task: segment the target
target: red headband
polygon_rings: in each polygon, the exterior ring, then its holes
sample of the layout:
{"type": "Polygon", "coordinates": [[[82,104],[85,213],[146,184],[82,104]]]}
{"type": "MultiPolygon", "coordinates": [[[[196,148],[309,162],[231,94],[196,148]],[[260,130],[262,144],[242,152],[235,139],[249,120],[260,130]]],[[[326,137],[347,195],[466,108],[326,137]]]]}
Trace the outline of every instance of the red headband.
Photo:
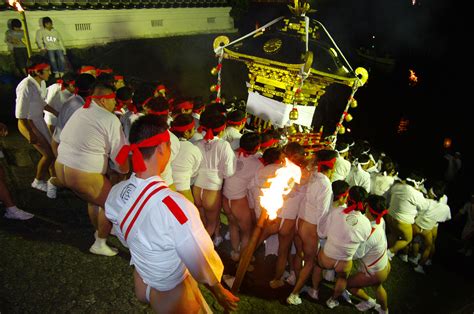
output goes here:
{"type": "Polygon", "coordinates": [[[171,131],[184,132],[185,132],[194,128],[195,124],[194,118],[193,121],[190,123],[186,125],[180,126],[173,126],[171,127],[171,131]]]}
{"type": "Polygon", "coordinates": [[[56,81],[60,86],[61,84],[61,91],[64,91],[66,88],[67,87],[63,84],[74,85],[76,84],[75,80],[63,81],[65,80],[60,79],[56,81]]]}
{"type": "Polygon", "coordinates": [[[92,66],[85,66],[81,67],[81,68],[79,72],[80,72],[80,74],[90,71],[96,71],[96,68],[92,66]]]}
{"type": "Polygon", "coordinates": [[[118,76],[114,76],[114,79],[115,81],[124,80],[124,76],[116,75],[118,76]]]}
{"type": "Polygon", "coordinates": [[[232,121],[228,120],[227,123],[229,125],[241,125],[241,124],[246,122],[247,121],[247,117],[243,118],[242,120],[238,121],[232,121]]]}
{"type": "Polygon", "coordinates": [[[214,139],[214,132],[218,133],[217,134],[221,132],[226,129],[226,124],[224,123],[223,125],[217,128],[207,128],[201,125],[198,131],[200,132],[205,131],[206,133],[206,135],[204,137],[205,140],[209,141],[213,139],[214,139]]]}
{"type": "Polygon", "coordinates": [[[185,101],[181,103],[180,103],[175,106],[175,109],[181,109],[188,110],[193,108],[193,103],[189,101],[185,101]]]}
{"type": "MultiPolygon", "coordinates": [[[[238,152],[238,156],[244,155],[242,156],[247,157],[251,155],[255,154],[255,153],[260,147],[260,145],[259,145],[252,151],[248,151],[242,148],[240,148],[236,151],[238,152]]],[[[262,161],[263,163],[263,158],[262,161]]]]}
{"type": "Polygon", "coordinates": [[[116,94],[114,93],[109,93],[111,94],[101,95],[95,95],[86,97],[86,101],[84,105],[83,104],[83,108],[89,108],[92,100],[95,99],[114,99],[116,98],[116,94]]]}
{"type": "Polygon", "coordinates": [[[46,69],[50,67],[51,66],[47,63],[42,63],[38,64],[32,67],[28,68],[28,72],[38,71],[46,69]]]}
{"type": "Polygon", "coordinates": [[[321,172],[321,166],[326,166],[330,169],[333,169],[336,161],[336,158],[331,159],[326,161],[317,161],[318,168],[318,172],[321,172]]]}
{"type": "Polygon", "coordinates": [[[278,141],[280,140],[276,139],[273,138],[269,140],[260,144],[261,149],[262,148],[266,148],[271,146],[274,145],[274,144],[280,142],[278,141]]]}
{"type": "Polygon", "coordinates": [[[168,115],[169,114],[169,110],[161,111],[157,111],[149,110],[148,109],[147,114],[152,115],[160,116],[164,115],[168,115]]]}
{"type": "Polygon", "coordinates": [[[339,195],[336,195],[336,199],[338,199],[342,197],[346,197],[349,193],[349,190],[347,190],[347,191],[339,195]]]}
{"type": "Polygon", "coordinates": [[[113,70],[111,69],[96,69],[96,75],[98,76],[103,73],[109,73],[107,74],[113,73],[113,70]]]}
{"type": "Polygon", "coordinates": [[[165,85],[159,84],[161,85],[158,85],[155,91],[156,92],[165,91],[166,93],[166,89],[165,85]]]}
{"type": "Polygon", "coordinates": [[[119,152],[115,159],[116,162],[121,165],[125,163],[128,157],[130,152],[132,152],[132,160],[133,168],[135,172],[142,172],[147,169],[141,152],[138,148],[142,148],[158,146],[161,143],[170,141],[170,135],[167,130],[164,132],[156,135],[142,141],[136,144],[124,145],[119,152]]]}
{"type": "Polygon", "coordinates": [[[195,113],[199,113],[199,111],[200,111],[205,107],[204,103],[201,103],[200,107],[199,107],[194,108],[193,106],[193,112],[195,113]]]}
{"type": "Polygon", "coordinates": [[[361,202],[356,202],[350,199],[350,196],[348,202],[349,203],[353,204],[347,207],[347,208],[343,210],[343,213],[348,214],[353,211],[356,210],[358,210],[362,212],[364,209],[364,204],[361,202]]]}
{"type": "Polygon", "coordinates": [[[370,204],[368,207],[370,213],[376,216],[376,224],[380,224],[382,217],[388,214],[390,212],[386,209],[380,213],[377,212],[370,207],[370,204]]]}

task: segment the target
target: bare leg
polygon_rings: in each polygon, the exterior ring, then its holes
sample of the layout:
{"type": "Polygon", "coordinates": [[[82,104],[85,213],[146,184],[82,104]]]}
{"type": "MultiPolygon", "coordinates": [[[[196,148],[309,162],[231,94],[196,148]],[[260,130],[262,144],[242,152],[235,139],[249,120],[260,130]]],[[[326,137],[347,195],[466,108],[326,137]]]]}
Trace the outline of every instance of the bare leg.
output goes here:
{"type": "Polygon", "coordinates": [[[382,284],[378,285],[376,288],[375,294],[376,292],[376,297],[377,303],[381,305],[382,309],[386,311],[388,308],[388,298],[387,293],[382,284]]]}
{"type": "Polygon", "coordinates": [[[99,206],[89,203],[88,204],[88,212],[90,220],[96,231],[97,230],[99,229],[98,216],[99,210],[99,206]]]}
{"type": "Polygon", "coordinates": [[[405,248],[412,240],[413,233],[412,230],[412,226],[408,224],[400,223],[402,222],[397,222],[395,227],[397,228],[397,232],[401,239],[397,239],[393,246],[389,248],[391,252],[395,254],[399,251],[405,248]]]}
{"type": "Polygon", "coordinates": [[[289,219],[285,219],[281,228],[278,235],[279,242],[278,255],[277,259],[274,279],[281,279],[285,270],[287,262],[289,259],[291,246],[294,235],[295,220],[289,219]]]}
{"type": "Polygon", "coordinates": [[[317,251],[318,241],[317,226],[304,221],[298,231],[303,244],[303,249],[304,257],[303,255],[304,265],[299,274],[294,288],[291,294],[299,294],[307,279],[311,276],[317,251]]]}
{"type": "Polygon", "coordinates": [[[222,204],[221,191],[204,190],[203,194],[202,203],[204,211],[206,218],[207,224],[205,225],[206,229],[211,237],[215,234],[217,228],[220,220],[220,212],[222,204]]]}
{"type": "Polygon", "coordinates": [[[240,234],[239,227],[237,221],[237,219],[233,216],[231,207],[232,203],[230,204],[229,200],[224,196],[223,197],[223,207],[228,219],[229,224],[229,228],[230,238],[232,249],[233,252],[238,253],[240,250],[240,234]]]}
{"type": "Polygon", "coordinates": [[[201,220],[203,223],[205,227],[207,223],[207,221],[206,217],[202,203],[202,199],[201,194],[203,194],[203,190],[200,187],[194,186],[193,185],[192,190],[193,194],[194,202],[199,211],[201,219],[201,220]]]}

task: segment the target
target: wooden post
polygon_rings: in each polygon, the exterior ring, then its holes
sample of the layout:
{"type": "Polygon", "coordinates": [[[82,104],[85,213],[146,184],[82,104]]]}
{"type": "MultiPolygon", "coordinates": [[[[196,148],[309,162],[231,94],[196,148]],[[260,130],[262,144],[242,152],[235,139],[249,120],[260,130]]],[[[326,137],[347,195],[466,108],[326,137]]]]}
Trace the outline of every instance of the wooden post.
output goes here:
{"type": "Polygon", "coordinates": [[[252,235],[247,246],[244,250],[241,257],[237,270],[234,282],[232,286],[231,290],[234,294],[238,293],[240,287],[252,257],[256,248],[257,243],[260,236],[266,220],[268,216],[266,210],[262,208],[261,213],[254,230],[252,235]]]}
{"type": "Polygon", "coordinates": [[[28,29],[25,12],[23,11],[18,12],[20,13],[23,24],[24,36],[25,36],[28,58],[30,58],[32,54],[32,50],[31,43],[29,35],[28,29]]]}

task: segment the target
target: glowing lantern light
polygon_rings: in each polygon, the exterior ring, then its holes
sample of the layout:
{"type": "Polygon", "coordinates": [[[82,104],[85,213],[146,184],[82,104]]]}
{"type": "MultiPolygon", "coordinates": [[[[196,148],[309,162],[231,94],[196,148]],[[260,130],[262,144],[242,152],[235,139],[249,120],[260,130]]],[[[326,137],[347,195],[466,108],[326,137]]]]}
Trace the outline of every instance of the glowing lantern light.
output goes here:
{"type": "Polygon", "coordinates": [[[443,142],[443,147],[447,149],[451,147],[452,145],[452,139],[448,137],[446,137],[443,142]]]}

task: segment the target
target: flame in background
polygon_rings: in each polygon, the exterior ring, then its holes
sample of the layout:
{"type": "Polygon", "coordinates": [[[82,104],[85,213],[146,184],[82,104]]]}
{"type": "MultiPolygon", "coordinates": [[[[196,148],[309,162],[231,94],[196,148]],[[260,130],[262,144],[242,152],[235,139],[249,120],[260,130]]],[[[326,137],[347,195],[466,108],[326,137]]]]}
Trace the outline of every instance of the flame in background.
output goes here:
{"type": "Polygon", "coordinates": [[[283,196],[289,193],[295,183],[299,183],[301,178],[301,169],[289,160],[285,158],[285,162],[284,166],[276,171],[275,176],[267,180],[269,187],[261,189],[262,195],[260,198],[260,204],[262,208],[266,210],[271,220],[275,219],[277,215],[277,211],[283,206],[283,196]]]}
{"type": "Polygon", "coordinates": [[[21,5],[19,1],[15,0],[8,0],[9,5],[15,8],[17,11],[21,12],[25,11],[24,10],[21,5]]]}
{"type": "Polygon", "coordinates": [[[409,69],[409,74],[410,72],[409,79],[409,85],[412,86],[416,85],[418,82],[418,77],[417,77],[415,72],[411,69],[409,69]]]}

